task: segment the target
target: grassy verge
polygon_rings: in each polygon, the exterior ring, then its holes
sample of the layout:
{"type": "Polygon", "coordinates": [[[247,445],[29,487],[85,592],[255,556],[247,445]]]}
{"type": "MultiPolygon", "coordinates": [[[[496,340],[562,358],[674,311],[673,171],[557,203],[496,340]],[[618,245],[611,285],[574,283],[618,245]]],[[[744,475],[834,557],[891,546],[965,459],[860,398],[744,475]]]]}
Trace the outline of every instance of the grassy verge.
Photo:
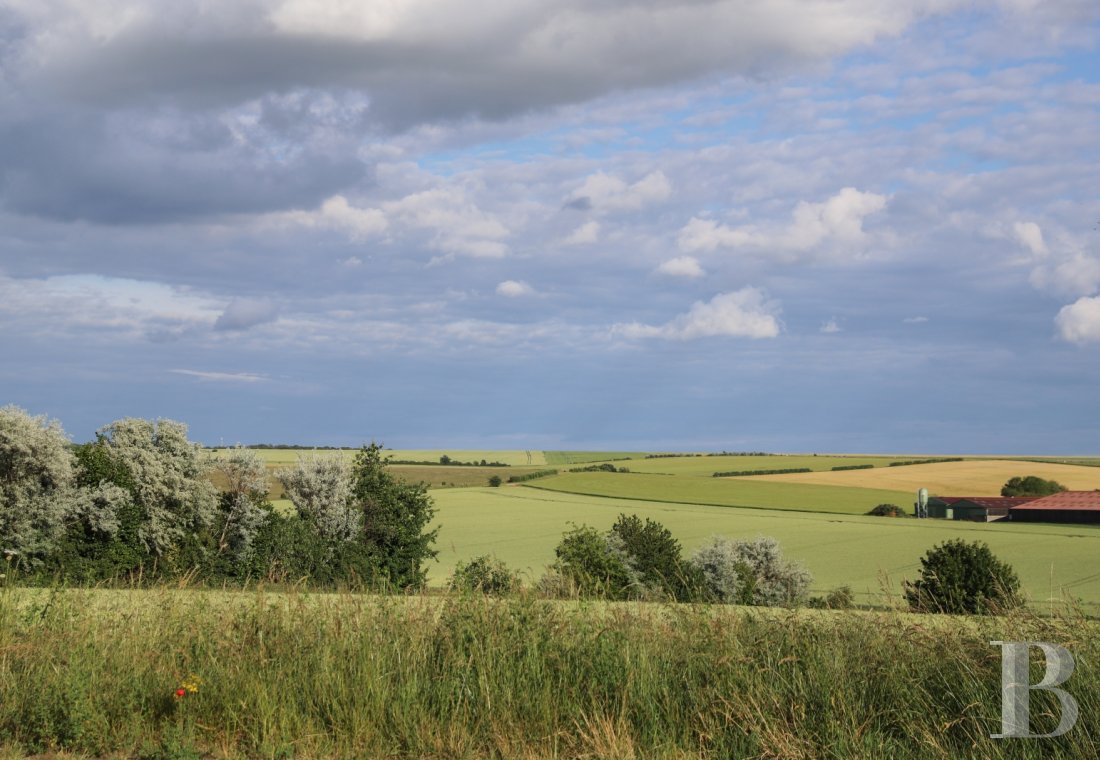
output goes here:
{"type": "MultiPolygon", "coordinates": [[[[0,594],[0,743],[9,754],[62,752],[92,756],[170,757],[663,758],[797,757],[990,758],[1095,756],[1100,710],[1100,636],[1095,625],[1076,618],[1041,619],[1033,616],[967,621],[892,613],[779,611],[679,606],[574,604],[532,599],[437,598],[160,591],[130,592],[69,591],[50,593],[7,589],[0,594]],[[1001,662],[993,640],[1050,640],[1072,650],[1078,668],[1066,687],[1079,702],[1082,718],[1075,729],[1060,739],[1000,742],[987,737],[999,729],[1001,662]],[[173,696],[184,684],[197,685],[197,692],[173,696]]],[[[1032,694],[1034,730],[1050,730],[1058,709],[1049,693],[1032,694]]]]}

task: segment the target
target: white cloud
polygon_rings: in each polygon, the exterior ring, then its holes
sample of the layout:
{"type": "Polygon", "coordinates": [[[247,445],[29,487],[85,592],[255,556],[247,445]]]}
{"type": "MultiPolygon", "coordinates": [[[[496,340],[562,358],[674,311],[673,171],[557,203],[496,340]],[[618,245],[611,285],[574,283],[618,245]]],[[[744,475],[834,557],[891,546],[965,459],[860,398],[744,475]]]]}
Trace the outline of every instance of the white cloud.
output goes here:
{"type": "Polygon", "coordinates": [[[679,232],[679,247],[686,252],[713,251],[719,248],[752,247],[762,249],[795,252],[809,251],[827,241],[834,241],[847,247],[860,246],[864,243],[863,222],[864,218],[885,208],[887,201],[885,196],[846,187],[822,203],[799,202],[792,212],[790,224],[780,227],[767,227],[756,225],[729,227],[708,219],[692,218],[679,232]]]}
{"type": "Polygon", "coordinates": [[[1061,295],[1077,296],[1094,294],[1100,287],[1100,258],[1088,255],[1081,251],[1064,252],[1059,250],[1050,263],[1036,267],[1032,272],[1029,279],[1032,285],[1040,290],[1061,295]]]}
{"type": "Polygon", "coordinates": [[[532,294],[534,293],[534,289],[527,283],[523,281],[507,280],[498,284],[496,288],[496,293],[505,297],[514,298],[532,294]]]}
{"type": "Polygon", "coordinates": [[[295,211],[273,214],[273,219],[290,221],[304,226],[325,229],[334,229],[346,232],[352,240],[361,240],[376,236],[386,231],[389,225],[384,213],[377,208],[363,208],[352,206],[344,195],[335,195],[325,200],[317,211],[295,211]]]}
{"type": "Polygon", "coordinates": [[[1075,302],[1062,308],[1056,317],[1055,322],[1060,335],[1064,340],[1079,344],[1094,342],[1100,342],[1100,296],[1095,297],[1082,297],[1075,302]]]}
{"type": "Polygon", "coordinates": [[[835,318],[832,318],[821,325],[819,332],[826,334],[833,334],[841,332],[842,329],[835,318]]]}
{"type": "Polygon", "coordinates": [[[704,276],[705,272],[696,258],[689,256],[683,256],[674,258],[664,262],[658,266],[656,272],[675,277],[696,278],[704,276]]]}
{"type": "Polygon", "coordinates": [[[600,229],[600,224],[592,219],[576,228],[564,241],[568,245],[577,245],[593,243],[598,240],[600,229]]]}
{"type": "Polygon", "coordinates": [[[214,372],[179,369],[172,369],[168,372],[193,377],[203,381],[241,383],[249,383],[264,382],[269,379],[261,375],[250,373],[232,373],[214,372]]]}
{"type": "Polygon", "coordinates": [[[581,187],[571,193],[568,203],[577,206],[586,206],[598,213],[606,213],[614,211],[636,211],[648,205],[666,200],[671,196],[671,185],[664,173],[658,170],[649,174],[632,184],[628,184],[620,178],[600,171],[587,177],[581,187]]]}
{"type": "Polygon", "coordinates": [[[906,324],[921,324],[929,322],[929,318],[925,316],[915,316],[913,317],[908,317],[903,319],[902,322],[906,324]]]}
{"type": "Polygon", "coordinates": [[[1013,226],[1013,233],[1018,242],[1029,250],[1036,256],[1045,256],[1049,252],[1045,243],[1041,229],[1037,223],[1033,222],[1016,222],[1013,226]]]}
{"type": "Polygon", "coordinates": [[[508,254],[508,247],[501,241],[510,235],[510,231],[494,216],[484,212],[458,187],[441,187],[409,195],[397,201],[384,203],[383,208],[390,217],[398,219],[406,229],[431,233],[430,246],[448,255],[458,254],[478,258],[499,258],[508,254]]]}
{"type": "Polygon", "coordinates": [[[628,338],[660,338],[678,340],[687,340],[705,337],[746,337],[756,339],[777,337],[781,329],[778,317],[780,310],[777,304],[767,301],[762,291],[751,286],[737,291],[717,295],[708,302],[696,302],[687,313],[678,316],[664,325],[654,326],[637,323],[619,324],[612,327],[612,332],[628,338]]]}
{"type": "Polygon", "coordinates": [[[357,268],[363,265],[363,260],[356,256],[351,256],[339,262],[344,266],[348,268],[357,268]]]}

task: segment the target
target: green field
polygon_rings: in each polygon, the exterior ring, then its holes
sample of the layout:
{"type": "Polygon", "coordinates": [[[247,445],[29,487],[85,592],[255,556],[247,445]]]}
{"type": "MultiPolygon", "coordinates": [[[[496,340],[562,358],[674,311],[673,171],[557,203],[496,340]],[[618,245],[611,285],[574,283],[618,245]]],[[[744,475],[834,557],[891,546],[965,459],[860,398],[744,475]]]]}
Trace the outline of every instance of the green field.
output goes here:
{"type": "Polygon", "coordinates": [[[863,514],[880,503],[893,503],[908,509],[914,498],[910,492],[809,484],[793,484],[743,479],[722,479],[634,473],[620,474],[597,472],[567,473],[528,482],[530,486],[544,489],[591,495],[677,503],[700,504],[854,514],[863,514]]]}
{"type": "Polygon", "coordinates": [[[457,561],[492,553],[512,567],[524,569],[530,578],[539,576],[554,559],[554,547],[573,522],[608,529],[620,513],[633,513],[662,522],[689,550],[714,534],[748,538],[763,534],[779,539],[787,556],[804,561],[815,576],[815,594],[845,584],[852,586],[860,603],[880,602],[884,584],[897,593],[901,579],[914,577],[919,568],[919,558],[933,545],[956,537],[987,542],[996,554],[1013,565],[1033,603],[1061,597],[1062,591],[1086,601],[1092,613],[1100,612],[1100,527],[956,522],[733,508],[593,497],[525,487],[444,490],[433,492],[437,510],[439,562],[429,564],[430,584],[443,585],[457,561]]]}
{"type": "Polygon", "coordinates": [[[702,476],[710,477],[716,472],[809,468],[816,471],[829,470],[835,466],[846,466],[872,464],[878,467],[888,466],[889,462],[910,459],[911,457],[839,456],[788,455],[736,456],[704,456],[658,457],[636,460],[623,464],[633,472],[702,476]]]}
{"type": "Polygon", "coordinates": [[[645,452],[620,452],[598,451],[544,451],[545,460],[548,465],[556,466],[593,463],[594,462],[604,462],[612,460],[639,459],[645,456],[645,452]]]}
{"type": "MultiPolygon", "coordinates": [[[[394,461],[407,461],[436,463],[444,455],[449,456],[452,460],[464,462],[498,462],[505,465],[520,466],[532,465],[539,466],[547,464],[546,453],[541,451],[508,450],[436,449],[387,449],[383,453],[394,461]]],[[[270,467],[294,465],[299,456],[332,456],[341,455],[350,459],[354,457],[356,449],[335,450],[329,449],[253,449],[270,467]]],[[[225,450],[214,448],[209,451],[216,456],[225,450]]]]}

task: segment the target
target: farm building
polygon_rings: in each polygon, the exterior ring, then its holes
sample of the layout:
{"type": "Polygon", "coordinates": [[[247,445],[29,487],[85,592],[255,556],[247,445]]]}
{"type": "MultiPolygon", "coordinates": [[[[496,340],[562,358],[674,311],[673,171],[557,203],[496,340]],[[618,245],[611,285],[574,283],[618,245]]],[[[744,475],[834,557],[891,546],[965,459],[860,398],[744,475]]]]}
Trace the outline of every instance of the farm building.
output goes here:
{"type": "Polygon", "coordinates": [[[1032,500],[1025,504],[1012,508],[1009,513],[1009,519],[1013,521],[1067,523],[1100,523],[1100,491],[1068,491],[1032,500]]]}
{"type": "Polygon", "coordinates": [[[928,502],[928,516],[935,518],[988,522],[1006,518],[1012,509],[1036,500],[1036,497],[931,497],[928,502]]]}

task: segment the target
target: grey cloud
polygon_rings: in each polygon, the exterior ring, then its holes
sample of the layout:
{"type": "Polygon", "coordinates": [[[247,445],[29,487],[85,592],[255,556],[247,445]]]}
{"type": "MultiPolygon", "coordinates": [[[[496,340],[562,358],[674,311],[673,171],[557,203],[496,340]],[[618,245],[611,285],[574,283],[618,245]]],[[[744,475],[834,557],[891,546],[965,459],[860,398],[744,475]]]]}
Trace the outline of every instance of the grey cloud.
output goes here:
{"type": "Polygon", "coordinates": [[[226,308],[215,322],[214,329],[220,331],[233,331],[244,330],[262,324],[273,322],[278,318],[278,310],[275,304],[265,300],[235,299],[226,308]]]}
{"type": "Polygon", "coordinates": [[[648,1],[607,3],[525,1],[496,4],[490,8],[464,0],[434,4],[431,14],[412,6],[387,6],[365,14],[353,6],[319,7],[291,1],[254,4],[250,13],[198,12],[199,4],[179,4],[164,13],[153,13],[145,3],[133,3],[135,22],[93,40],[79,19],[95,12],[73,5],[54,18],[40,11],[35,23],[57,27],[48,39],[29,44],[27,79],[82,102],[113,107],[130,103],[184,102],[200,108],[222,107],[297,88],[351,87],[369,92],[374,117],[394,129],[423,122],[474,117],[502,119],[530,110],[587,100],[613,91],[660,86],[719,72],[759,75],[805,61],[825,59],[900,31],[926,7],[923,2],[882,4],[861,0],[819,2],[703,0],[671,4],[648,1]]]}

